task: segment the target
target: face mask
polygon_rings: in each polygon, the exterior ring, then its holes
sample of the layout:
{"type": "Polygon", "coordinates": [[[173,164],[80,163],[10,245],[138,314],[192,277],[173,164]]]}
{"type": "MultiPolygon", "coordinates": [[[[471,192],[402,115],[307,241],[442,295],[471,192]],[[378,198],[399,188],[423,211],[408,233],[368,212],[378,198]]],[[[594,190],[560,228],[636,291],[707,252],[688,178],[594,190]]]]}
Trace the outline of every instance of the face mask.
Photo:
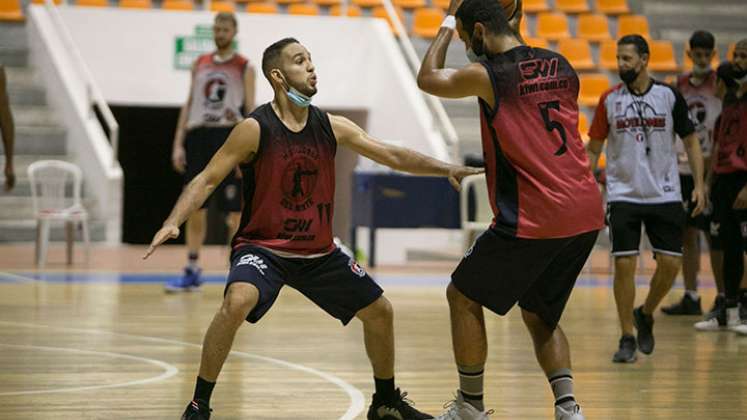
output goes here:
{"type": "Polygon", "coordinates": [[[619,71],[619,75],[621,79],[624,83],[629,84],[635,81],[640,73],[635,70],[636,69],[629,69],[631,70],[619,71]]]}
{"type": "Polygon", "coordinates": [[[707,65],[705,66],[694,65],[692,71],[693,75],[698,76],[704,76],[708,74],[711,70],[711,67],[707,65]]]}
{"type": "Polygon", "coordinates": [[[297,107],[306,108],[310,106],[312,100],[310,96],[305,95],[293,87],[290,86],[286,81],[283,74],[282,80],[286,87],[286,94],[290,101],[294,103],[297,107]]]}
{"type": "Polygon", "coordinates": [[[747,70],[737,70],[735,67],[733,70],[733,74],[734,78],[738,83],[743,84],[747,81],[747,70]]]}
{"type": "Polygon", "coordinates": [[[484,53],[484,47],[481,40],[477,42],[473,35],[471,42],[471,46],[475,48],[470,47],[467,51],[466,54],[469,61],[473,63],[477,62],[486,58],[486,56],[484,53]]]}

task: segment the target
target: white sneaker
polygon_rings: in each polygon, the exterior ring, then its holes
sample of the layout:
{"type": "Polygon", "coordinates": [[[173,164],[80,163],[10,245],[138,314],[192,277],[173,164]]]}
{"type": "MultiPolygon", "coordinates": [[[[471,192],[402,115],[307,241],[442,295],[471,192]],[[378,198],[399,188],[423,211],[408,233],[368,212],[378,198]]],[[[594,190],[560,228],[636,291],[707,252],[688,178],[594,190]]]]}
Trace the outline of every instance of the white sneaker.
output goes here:
{"type": "Polygon", "coordinates": [[[575,407],[570,411],[568,411],[563,408],[559,406],[555,406],[555,420],[585,420],[583,414],[579,405],[575,405],[575,407]]]}
{"type": "Polygon", "coordinates": [[[747,336],[747,323],[742,322],[742,324],[731,328],[731,330],[737,333],[737,335],[747,336]]]}
{"type": "Polygon", "coordinates": [[[457,391],[455,399],[445,404],[446,411],[442,414],[434,418],[434,420],[489,420],[489,415],[493,413],[493,410],[482,412],[477,409],[469,403],[465,402],[460,392],[457,391]]]}
{"type": "Polygon", "coordinates": [[[738,308],[726,308],[725,318],[722,318],[724,315],[714,317],[700,321],[694,324],[694,328],[699,331],[719,331],[727,329],[731,330],[732,329],[740,324],[738,308]]]}

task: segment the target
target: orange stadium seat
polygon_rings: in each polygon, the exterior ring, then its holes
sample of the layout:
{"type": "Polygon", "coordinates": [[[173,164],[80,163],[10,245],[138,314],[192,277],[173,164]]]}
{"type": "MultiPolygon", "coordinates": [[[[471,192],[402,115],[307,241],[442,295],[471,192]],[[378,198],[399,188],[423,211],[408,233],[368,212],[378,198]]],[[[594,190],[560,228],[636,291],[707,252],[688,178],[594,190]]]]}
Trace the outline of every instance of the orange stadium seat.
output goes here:
{"type": "Polygon", "coordinates": [[[251,3],[247,5],[246,10],[248,13],[257,14],[275,14],[279,13],[279,9],[277,5],[273,3],[251,3]]]}
{"type": "Polygon", "coordinates": [[[663,72],[673,72],[679,69],[675,58],[674,47],[670,41],[660,40],[650,41],[650,48],[651,52],[649,62],[649,68],[654,71],[663,72]]]}
{"type": "MultiPolygon", "coordinates": [[[[44,0],[32,0],[31,3],[36,4],[44,4],[47,2],[44,0]]],[[[54,5],[58,5],[62,4],[62,0],[53,0],[54,5]]]]}
{"type": "Polygon", "coordinates": [[[288,14],[292,15],[315,16],[319,15],[320,13],[319,7],[317,5],[313,4],[297,3],[299,4],[291,4],[288,8],[288,14]]]}
{"type": "Polygon", "coordinates": [[[108,0],[76,0],[75,4],[76,6],[87,7],[109,7],[109,3],[108,0]]]}
{"type": "Polygon", "coordinates": [[[611,39],[608,19],[605,15],[597,14],[585,14],[579,16],[577,26],[577,36],[592,42],[600,42],[611,39]]]}
{"type": "Polygon", "coordinates": [[[307,0],[274,0],[277,4],[282,5],[288,5],[298,3],[303,3],[307,0]]]}
{"type": "Polygon", "coordinates": [[[620,16],[618,20],[618,39],[624,35],[635,34],[641,35],[645,38],[650,38],[650,35],[648,19],[644,16],[638,15],[628,15],[624,16],[620,16]]]}
{"type": "Polygon", "coordinates": [[[352,0],[352,4],[358,6],[362,8],[373,8],[377,7],[382,6],[382,0],[352,0]]]}
{"type": "Polygon", "coordinates": [[[537,19],[536,36],[545,38],[551,41],[566,38],[570,38],[570,34],[568,20],[565,14],[554,12],[540,13],[537,19]]]}
{"type": "Polygon", "coordinates": [[[579,122],[578,127],[581,137],[584,142],[587,142],[589,139],[588,133],[589,129],[589,124],[587,115],[583,112],[579,112],[579,122]]]}
{"type": "Polygon", "coordinates": [[[194,3],[190,0],[166,0],[161,4],[162,9],[171,10],[181,10],[188,11],[194,9],[194,3]]]}
{"type": "Polygon", "coordinates": [[[549,45],[546,39],[542,38],[524,37],[524,40],[528,46],[539,48],[548,49],[549,45]]]}
{"type": "Polygon", "coordinates": [[[394,6],[403,8],[404,9],[413,9],[422,8],[426,6],[426,0],[393,0],[392,2],[394,6]]]}
{"type": "Polygon", "coordinates": [[[547,0],[523,0],[523,13],[537,13],[546,12],[550,10],[547,0]]]}
{"type": "Polygon", "coordinates": [[[592,55],[591,47],[588,41],[584,39],[572,38],[567,39],[562,39],[558,41],[558,52],[566,58],[576,70],[582,71],[596,69],[596,65],[594,62],[592,55]]]}
{"type": "Polygon", "coordinates": [[[439,8],[422,8],[415,10],[413,17],[413,22],[412,33],[417,36],[424,38],[434,38],[438,32],[441,24],[446,14],[439,8]]]}
{"type": "Polygon", "coordinates": [[[450,4],[450,0],[432,0],[432,5],[439,8],[443,9],[445,11],[447,10],[450,4]]]}
{"type": "Polygon", "coordinates": [[[119,5],[120,8],[131,9],[148,9],[152,8],[152,4],[151,0],[120,0],[119,5]]]}
{"type": "Polygon", "coordinates": [[[606,70],[617,70],[617,45],[616,41],[610,39],[601,43],[599,53],[600,58],[599,63],[600,67],[606,70]]]}
{"type": "MultiPolygon", "coordinates": [[[[399,34],[391,20],[386,10],[383,6],[379,6],[374,8],[372,12],[372,16],[377,18],[381,18],[385,19],[388,23],[391,30],[395,35],[399,34]]],[[[401,8],[396,8],[398,16],[404,27],[406,25],[405,14],[401,8]]]]}
{"type": "Polygon", "coordinates": [[[607,15],[621,15],[625,14],[630,13],[630,9],[628,5],[627,0],[594,0],[594,10],[600,13],[603,13],[607,15]]]}
{"type": "MultiPolygon", "coordinates": [[[[688,54],[689,48],[689,44],[686,43],[685,47],[683,51],[682,64],[683,62],[682,68],[687,71],[691,70],[693,66],[693,63],[688,54]]],[[[716,69],[720,63],[719,52],[717,49],[711,61],[711,68],[716,69]]]]}
{"type": "Polygon", "coordinates": [[[316,6],[325,7],[331,7],[336,6],[341,4],[341,0],[311,0],[312,3],[318,5],[316,6]]]}
{"type": "MultiPolygon", "coordinates": [[[[361,17],[363,13],[361,8],[353,4],[349,4],[347,9],[346,16],[349,17],[361,17]]],[[[330,16],[341,16],[342,6],[337,5],[330,8],[330,16]]]]}
{"type": "Polygon", "coordinates": [[[24,16],[21,8],[21,4],[19,0],[0,0],[0,21],[13,21],[17,22],[24,21],[24,16]]]}
{"type": "Polygon", "coordinates": [[[584,106],[593,107],[597,105],[602,94],[610,88],[610,83],[606,74],[583,74],[579,76],[580,82],[579,103],[584,106]]]}
{"type": "Polygon", "coordinates": [[[228,1],[211,1],[209,8],[211,12],[234,12],[235,8],[235,3],[228,1]]]}
{"type": "Polygon", "coordinates": [[[587,0],[555,0],[555,9],[558,11],[569,14],[577,14],[589,12],[590,8],[587,0]]]}

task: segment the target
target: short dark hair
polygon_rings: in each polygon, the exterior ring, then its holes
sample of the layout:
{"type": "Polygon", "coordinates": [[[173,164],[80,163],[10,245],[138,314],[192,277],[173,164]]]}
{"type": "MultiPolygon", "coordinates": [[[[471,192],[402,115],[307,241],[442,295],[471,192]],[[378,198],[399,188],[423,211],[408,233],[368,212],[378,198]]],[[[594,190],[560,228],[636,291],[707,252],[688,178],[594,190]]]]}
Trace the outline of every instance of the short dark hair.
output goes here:
{"type": "Polygon", "coordinates": [[[709,50],[713,50],[715,47],[715,39],[713,34],[707,31],[700,30],[693,33],[689,40],[689,45],[690,49],[701,48],[709,50]]]}
{"type": "Polygon", "coordinates": [[[299,42],[296,38],[288,37],[275,42],[264,50],[262,60],[262,71],[268,81],[272,81],[269,73],[273,68],[277,68],[283,49],[288,45],[299,42]]]}
{"type": "Polygon", "coordinates": [[[220,21],[228,21],[232,23],[234,27],[234,28],[238,28],[237,20],[235,14],[231,12],[221,12],[217,13],[214,19],[214,23],[216,23],[220,21]]]}
{"type": "Polygon", "coordinates": [[[645,54],[650,56],[650,51],[648,43],[641,35],[635,34],[630,35],[626,35],[619,39],[617,43],[618,46],[625,45],[633,45],[636,47],[637,53],[641,56],[645,54]]]}
{"type": "Polygon", "coordinates": [[[455,17],[460,20],[465,31],[471,36],[474,30],[475,24],[479,22],[484,25],[488,32],[497,35],[507,35],[514,34],[508,23],[507,17],[503,9],[496,0],[465,0],[460,6],[456,12],[455,17]]]}

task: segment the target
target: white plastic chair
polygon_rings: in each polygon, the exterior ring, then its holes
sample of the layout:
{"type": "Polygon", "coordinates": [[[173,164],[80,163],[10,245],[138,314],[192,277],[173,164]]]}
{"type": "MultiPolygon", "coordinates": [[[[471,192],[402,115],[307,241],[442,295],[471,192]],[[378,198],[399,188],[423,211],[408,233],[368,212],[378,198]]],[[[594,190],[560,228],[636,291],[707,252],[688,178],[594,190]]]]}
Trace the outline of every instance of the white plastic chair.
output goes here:
{"type": "Polygon", "coordinates": [[[56,221],[64,222],[66,227],[67,263],[72,265],[74,229],[80,223],[85,246],[85,252],[86,264],[89,260],[90,241],[88,223],[88,214],[81,204],[82,172],[78,166],[68,162],[56,160],[43,160],[32,163],[28,168],[28,175],[30,180],[34,214],[37,221],[36,262],[39,267],[43,267],[46,261],[50,235],[51,222],[56,221]],[[66,187],[72,183],[72,197],[66,197],[66,187]]]}
{"type": "Polygon", "coordinates": [[[471,245],[475,233],[479,233],[487,229],[493,221],[493,213],[490,205],[485,174],[469,175],[462,179],[460,197],[461,226],[464,233],[465,242],[464,247],[465,251],[471,245]],[[475,220],[468,220],[468,199],[470,190],[474,190],[474,195],[476,207],[475,220]]]}

